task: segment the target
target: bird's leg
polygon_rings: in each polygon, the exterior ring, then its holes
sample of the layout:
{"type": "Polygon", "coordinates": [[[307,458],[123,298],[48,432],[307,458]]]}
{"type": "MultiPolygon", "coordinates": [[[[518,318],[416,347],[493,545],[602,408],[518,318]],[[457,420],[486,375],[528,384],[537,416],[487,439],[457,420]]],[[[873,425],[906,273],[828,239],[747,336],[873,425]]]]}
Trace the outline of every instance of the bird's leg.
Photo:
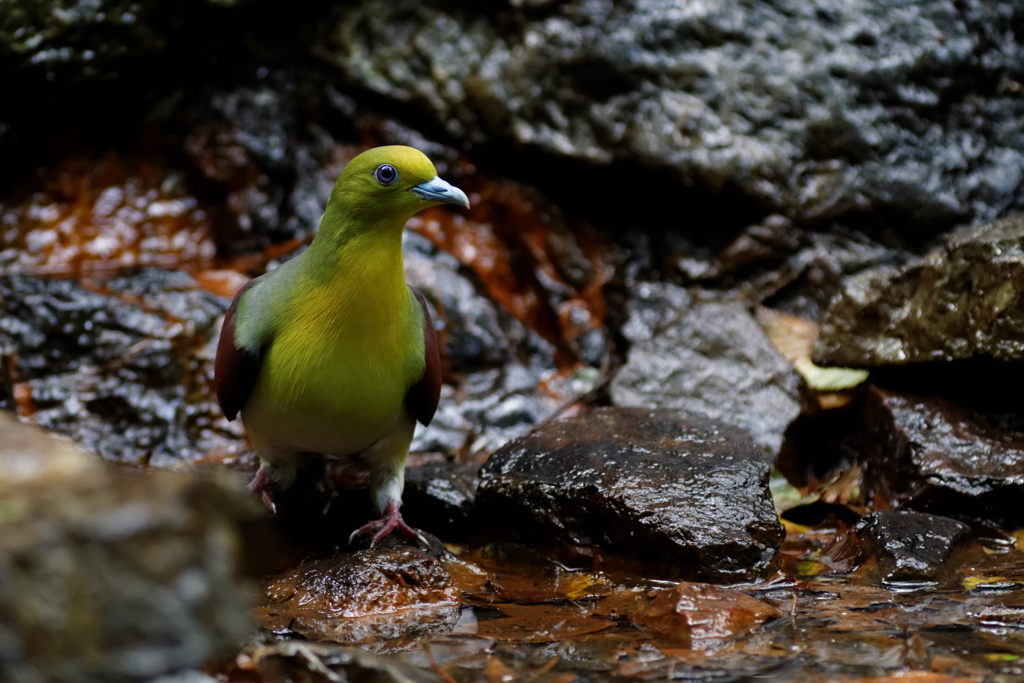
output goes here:
{"type": "Polygon", "coordinates": [[[262,465],[248,486],[249,493],[260,493],[262,500],[266,507],[276,514],[276,507],[273,496],[274,487],[273,482],[267,471],[262,465]]]}
{"type": "Polygon", "coordinates": [[[425,547],[430,545],[422,535],[407,525],[400,512],[402,491],[404,487],[405,463],[415,428],[415,420],[407,413],[403,413],[393,430],[360,453],[359,458],[367,465],[370,472],[370,491],[375,511],[381,514],[381,519],[373,521],[356,530],[350,537],[350,544],[356,537],[374,532],[371,542],[371,548],[381,539],[396,530],[407,537],[419,540],[425,547]]]}
{"type": "Polygon", "coordinates": [[[356,530],[350,536],[349,541],[350,545],[357,537],[373,533],[371,541],[371,547],[375,546],[377,542],[394,531],[398,532],[411,539],[417,540],[425,545],[429,545],[425,538],[417,531],[409,526],[404,520],[400,511],[399,503],[390,500],[386,506],[382,519],[372,521],[356,530]]]}

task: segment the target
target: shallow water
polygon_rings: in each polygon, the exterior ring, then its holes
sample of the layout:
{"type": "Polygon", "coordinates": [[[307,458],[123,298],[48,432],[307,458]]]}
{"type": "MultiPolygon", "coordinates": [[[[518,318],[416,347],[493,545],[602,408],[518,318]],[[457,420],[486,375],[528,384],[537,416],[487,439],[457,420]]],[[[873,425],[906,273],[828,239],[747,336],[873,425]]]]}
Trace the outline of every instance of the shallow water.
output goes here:
{"type": "MultiPolygon", "coordinates": [[[[837,573],[828,566],[843,562],[836,539],[850,532],[842,523],[811,528],[788,525],[788,537],[778,556],[777,572],[764,582],[731,590],[690,583],[678,610],[664,613],[652,608],[654,597],[675,583],[598,570],[563,567],[519,546],[491,546],[480,549],[452,548],[457,558],[446,563],[462,593],[462,607],[456,625],[437,623],[435,631],[414,637],[366,638],[357,647],[454,681],[693,680],[853,680],[888,677],[917,681],[978,680],[1017,680],[1024,672],[1024,556],[1012,536],[988,537],[977,543],[931,585],[883,584],[873,557],[854,570],[837,573]]],[[[250,648],[221,672],[233,680],[284,681],[303,671],[312,680],[329,680],[332,645],[313,642],[302,657],[283,657],[281,648],[297,647],[287,629],[250,648]],[[273,670],[253,663],[275,660],[290,664],[273,670]],[[326,667],[319,674],[311,661],[326,667]]],[[[423,618],[410,611],[394,619],[413,621],[423,618]]]]}

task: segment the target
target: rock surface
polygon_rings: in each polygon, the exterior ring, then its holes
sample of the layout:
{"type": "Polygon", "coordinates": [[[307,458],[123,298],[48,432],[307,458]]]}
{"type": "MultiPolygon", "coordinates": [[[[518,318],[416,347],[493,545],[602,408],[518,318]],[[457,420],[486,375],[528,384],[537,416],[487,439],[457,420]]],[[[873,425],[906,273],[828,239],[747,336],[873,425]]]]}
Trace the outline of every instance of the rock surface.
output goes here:
{"type": "Polygon", "coordinates": [[[251,633],[253,625],[247,614],[252,586],[240,577],[243,530],[262,513],[233,477],[205,478],[170,473],[125,475],[108,469],[99,459],[0,413],[0,679],[14,683],[44,681],[86,683],[141,681],[184,667],[198,666],[234,647],[251,633]]]}
{"type": "MultiPolygon", "coordinates": [[[[712,206],[708,220],[736,213],[778,213],[816,224],[877,214],[894,216],[906,231],[932,231],[970,218],[989,219],[1023,202],[1024,136],[1015,122],[1022,116],[1021,6],[1013,2],[917,0],[896,10],[885,3],[700,5],[684,8],[648,0],[623,7],[600,0],[570,3],[393,2],[382,8],[370,1],[251,11],[249,2],[141,3],[122,0],[79,2],[8,0],[0,24],[0,76],[9,87],[0,110],[0,149],[13,140],[23,149],[69,124],[56,113],[75,106],[81,127],[113,128],[134,116],[159,120],[208,82],[247,80],[255,94],[282,64],[302,64],[285,79],[291,88],[307,91],[276,120],[286,128],[296,112],[312,112],[315,119],[346,118],[356,104],[333,84],[344,79],[351,92],[370,92],[383,104],[424,116],[458,142],[489,146],[495,159],[547,176],[542,185],[561,185],[567,164],[536,164],[535,160],[569,160],[571,169],[599,181],[602,170],[641,189],[650,175],[667,176],[674,191],[691,187],[694,202],[712,206]],[[102,116],[113,97],[121,104],[116,116],[102,116]],[[320,64],[308,59],[310,45],[320,64]]],[[[304,220],[303,209],[270,186],[251,185],[236,196],[259,208],[304,220]]],[[[303,176],[304,151],[291,146],[286,155],[292,177],[303,176]]],[[[261,222],[257,211],[240,213],[261,222]]]]}
{"type": "Polygon", "coordinates": [[[815,349],[815,363],[862,367],[930,361],[948,361],[983,356],[1005,361],[1024,360],[1024,217],[1019,215],[987,224],[966,227],[947,236],[939,250],[900,269],[886,268],[869,271],[849,279],[823,315],[820,336],[815,349]]]}
{"type": "Polygon", "coordinates": [[[678,409],[720,420],[746,430],[771,459],[779,451],[785,429],[801,412],[800,379],[793,367],[775,349],[744,306],[739,302],[711,303],[696,304],[661,334],[632,347],[628,360],[610,385],[611,400],[616,406],[678,409]]]}
{"type": "Polygon", "coordinates": [[[510,443],[492,455],[482,471],[474,515],[485,521],[485,533],[490,537],[518,538],[532,545],[591,547],[615,556],[670,565],[687,579],[726,582],[749,581],[765,573],[784,535],[768,493],[768,465],[744,432],[710,419],[669,410],[597,409],[582,416],[557,421],[510,443]]]}
{"type": "Polygon", "coordinates": [[[871,556],[879,558],[878,571],[884,583],[903,583],[936,582],[944,570],[952,569],[949,565],[955,553],[964,549],[972,534],[969,526],[955,520],[924,513],[902,510],[885,510],[871,513],[860,521],[856,528],[856,533],[868,548],[871,556]]]}
{"type": "Polygon", "coordinates": [[[263,627],[281,633],[292,631],[312,639],[339,642],[371,642],[431,632],[447,632],[453,628],[461,611],[461,592],[441,563],[434,557],[393,535],[386,538],[374,548],[338,554],[328,559],[311,560],[268,580],[265,588],[266,604],[253,612],[263,627]]]}
{"type": "Polygon", "coordinates": [[[35,423],[72,437],[77,443],[109,460],[166,466],[217,452],[228,453],[242,449],[241,427],[225,421],[210,392],[217,323],[228,301],[203,291],[187,273],[145,269],[134,274],[128,273],[88,288],[75,282],[19,276],[0,277],[0,354],[10,358],[10,365],[26,392],[29,413],[35,423]]]}
{"type": "Polygon", "coordinates": [[[573,3],[513,3],[509,6],[402,0],[383,7],[367,0],[337,9],[335,29],[319,50],[354,85],[425,112],[454,138],[479,143],[509,143],[597,166],[628,163],[670,175],[681,185],[739,198],[764,210],[818,223],[865,213],[898,215],[908,229],[932,230],[969,217],[990,218],[1021,201],[1020,187],[1024,174],[1024,136],[1015,123],[1024,113],[1024,103],[1017,94],[1024,66],[1018,29],[1024,21],[1024,9],[1012,2],[988,3],[972,0],[956,6],[937,0],[918,0],[897,10],[886,3],[811,4],[799,2],[679,6],[651,1],[622,5],[595,0],[573,3]]]}
{"type": "Polygon", "coordinates": [[[640,282],[631,287],[627,318],[620,331],[623,337],[632,344],[638,344],[649,340],[656,336],[689,310],[692,298],[685,288],[666,282],[640,282]]]}
{"type": "Polygon", "coordinates": [[[403,513],[418,528],[422,528],[450,542],[464,541],[469,530],[478,482],[478,467],[441,460],[407,468],[403,496],[403,513]]]}
{"type": "Polygon", "coordinates": [[[993,427],[976,414],[944,398],[914,396],[872,387],[867,392],[862,424],[858,430],[863,441],[858,449],[865,461],[865,486],[895,506],[903,505],[940,514],[976,515],[1020,524],[1024,519],[1019,501],[1024,493],[1024,436],[993,427]]]}

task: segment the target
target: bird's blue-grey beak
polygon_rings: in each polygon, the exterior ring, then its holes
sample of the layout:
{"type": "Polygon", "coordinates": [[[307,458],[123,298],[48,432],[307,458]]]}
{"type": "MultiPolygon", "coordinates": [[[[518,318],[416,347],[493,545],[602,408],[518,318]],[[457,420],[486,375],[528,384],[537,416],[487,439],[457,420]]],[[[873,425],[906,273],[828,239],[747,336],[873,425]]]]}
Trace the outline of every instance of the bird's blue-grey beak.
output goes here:
{"type": "Polygon", "coordinates": [[[468,198],[464,192],[436,176],[431,180],[420,184],[411,188],[411,191],[417,194],[427,201],[435,201],[462,206],[466,208],[470,206],[468,198]]]}

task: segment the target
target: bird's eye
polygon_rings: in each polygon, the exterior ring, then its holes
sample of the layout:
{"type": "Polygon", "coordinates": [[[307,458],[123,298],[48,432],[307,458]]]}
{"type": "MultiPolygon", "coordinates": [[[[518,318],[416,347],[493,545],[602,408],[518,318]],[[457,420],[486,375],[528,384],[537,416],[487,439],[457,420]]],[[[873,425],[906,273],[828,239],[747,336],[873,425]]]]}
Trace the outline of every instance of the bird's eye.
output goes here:
{"type": "Polygon", "coordinates": [[[375,176],[378,182],[385,186],[390,185],[397,181],[398,177],[398,173],[396,168],[389,164],[383,164],[376,168],[375,176]]]}

